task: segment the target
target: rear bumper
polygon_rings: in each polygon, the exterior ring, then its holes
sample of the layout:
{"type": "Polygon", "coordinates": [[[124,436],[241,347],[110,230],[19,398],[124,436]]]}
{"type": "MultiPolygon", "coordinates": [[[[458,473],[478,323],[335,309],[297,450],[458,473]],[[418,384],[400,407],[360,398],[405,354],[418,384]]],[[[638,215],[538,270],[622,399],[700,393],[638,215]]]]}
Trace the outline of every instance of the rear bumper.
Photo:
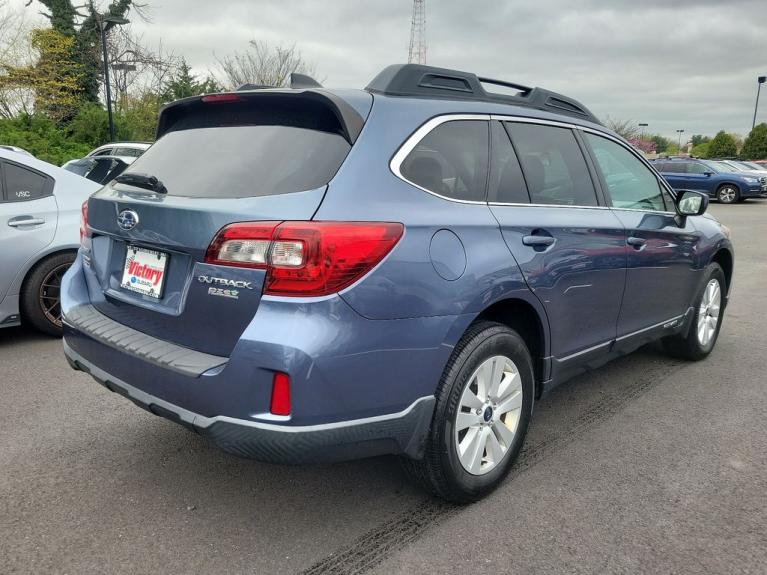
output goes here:
{"type": "Polygon", "coordinates": [[[414,458],[421,458],[424,439],[429,429],[435,402],[435,396],[421,397],[401,412],[353,420],[306,426],[290,426],[251,421],[224,416],[206,417],[147,393],[111,375],[87,360],[75,351],[64,340],[64,351],[68,361],[73,368],[90,374],[95,380],[108,389],[124,396],[148,411],[183,425],[212,440],[218,447],[233,454],[269,462],[288,464],[298,464],[345,460],[387,454],[401,454],[414,458]]]}

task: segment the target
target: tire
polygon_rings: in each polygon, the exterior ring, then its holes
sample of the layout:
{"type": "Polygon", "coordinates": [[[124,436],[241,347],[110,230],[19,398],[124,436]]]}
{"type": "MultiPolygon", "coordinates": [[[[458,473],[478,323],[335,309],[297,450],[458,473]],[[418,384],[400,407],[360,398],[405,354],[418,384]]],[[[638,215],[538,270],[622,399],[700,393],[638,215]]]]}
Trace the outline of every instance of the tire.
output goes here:
{"type": "Polygon", "coordinates": [[[534,389],[534,379],[531,356],[522,338],[504,324],[482,321],[472,326],[457,345],[445,369],[436,393],[437,400],[430,430],[426,440],[425,455],[421,460],[402,459],[403,466],[408,475],[432,494],[452,502],[467,503],[479,500],[498,486],[507,475],[522,446],[532,414],[534,389]],[[501,384],[491,387],[496,393],[485,394],[479,386],[486,377],[501,384]],[[458,445],[465,447],[463,456],[459,455],[458,445]],[[467,401],[477,407],[468,411],[467,401]],[[482,405],[476,403],[482,396],[486,398],[482,405]]]}
{"type": "Polygon", "coordinates": [[[60,300],[60,282],[63,275],[75,260],[76,254],[72,252],[54,254],[42,260],[30,271],[23,285],[20,301],[22,320],[42,332],[54,336],[60,337],[62,333],[60,300]]]}
{"type": "Polygon", "coordinates": [[[720,203],[727,204],[732,204],[741,201],[739,189],[735,186],[731,184],[724,184],[717,189],[716,195],[717,199],[720,203]]]}
{"type": "Polygon", "coordinates": [[[694,313],[691,324],[686,334],[681,334],[663,339],[663,347],[670,355],[693,361],[702,360],[710,354],[716,344],[724,316],[725,304],[726,279],[722,269],[717,263],[710,263],[706,271],[705,281],[702,288],[694,300],[694,313]],[[715,281],[718,292],[718,304],[706,304],[708,299],[711,294],[710,287],[715,281]],[[712,311],[717,319],[715,325],[711,330],[711,323],[712,311]],[[704,321],[708,321],[708,326],[704,333],[702,329],[704,321]],[[700,334],[705,333],[705,338],[700,334]],[[714,306],[719,305],[717,310],[714,306]]]}

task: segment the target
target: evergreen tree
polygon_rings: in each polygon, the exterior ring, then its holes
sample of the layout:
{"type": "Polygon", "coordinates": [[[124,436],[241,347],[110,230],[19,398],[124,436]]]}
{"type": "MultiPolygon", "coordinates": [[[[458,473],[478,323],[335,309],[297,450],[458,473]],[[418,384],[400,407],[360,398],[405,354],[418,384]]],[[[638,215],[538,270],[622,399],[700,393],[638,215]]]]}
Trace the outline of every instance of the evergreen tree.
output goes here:
{"type": "Polygon", "coordinates": [[[165,103],[176,100],[193,96],[220,91],[221,88],[213,78],[208,77],[203,81],[199,81],[196,76],[191,73],[191,68],[183,58],[176,73],[167,85],[162,95],[162,101],[165,103]]]}
{"type": "Polygon", "coordinates": [[[767,123],[760,123],[753,128],[747,137],[741,152],[741,156],[749,160],[754,160],[767,159],[767,123]]]}
{"type": "MultiPolygon", "coordinates": [[[[79,80],[79,87],[85,101],[96,103],[99,99],[99,92],[103,79],[103,69],[100,24],[106,17],[125,17],[132,5],[132,0],[113,0],[103,13],[99,13],[91,1],[83,8],[73,6],[72,0],[38,0],[49,10],[47,16],[50,21],[52,28],[63,35],[74,39],[75,58],[82,68],[83,73],[79,80]],[[78,8],[86,11],[84,16],[78,12],[78,8]]],[[[105,21],[105,29],[107,33],[114,24],[105,21]]]]}
{"type": "Polygon", "coordinates": [[[708,149],[708,156],[714,158],[725,158],[737,156],[737,144],[735,139],[732,135],[728,134],[722,130],[718,132],[714,138],[710,141],[708,149]]]}

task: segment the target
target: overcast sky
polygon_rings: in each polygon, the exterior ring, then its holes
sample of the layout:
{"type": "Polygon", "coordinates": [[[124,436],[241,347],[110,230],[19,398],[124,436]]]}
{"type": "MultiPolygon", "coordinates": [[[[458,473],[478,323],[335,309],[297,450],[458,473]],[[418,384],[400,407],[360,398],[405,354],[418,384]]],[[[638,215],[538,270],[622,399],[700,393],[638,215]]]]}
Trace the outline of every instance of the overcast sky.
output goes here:
{"type": "MultiPolygon", "coordinates": [[[[758,75],[767,75],[767,0],[427,0],[428,64],[474,71],[479,74],[559,91],[581,101],[599,116],[649,123],[649,130],[676,138],[675,130],[682,127],[686,134],[712,134],[721,129],[745,135],[751,126],[758,75]]],[[[152,22],[135,21],[133,28],[152,44],[159,42],[179,56],[183,55],[195,70],[202,73],[215,65],[214,57],[245,49],[252,38],[299,47],[304,57],[315,64],[327,87],[363,87],[385,65],[407,61],[412,3],[408,0],[146,0],[152,22]]],[[[765,88],[757,120],[767,121],[767,92],[765,88]]]]}

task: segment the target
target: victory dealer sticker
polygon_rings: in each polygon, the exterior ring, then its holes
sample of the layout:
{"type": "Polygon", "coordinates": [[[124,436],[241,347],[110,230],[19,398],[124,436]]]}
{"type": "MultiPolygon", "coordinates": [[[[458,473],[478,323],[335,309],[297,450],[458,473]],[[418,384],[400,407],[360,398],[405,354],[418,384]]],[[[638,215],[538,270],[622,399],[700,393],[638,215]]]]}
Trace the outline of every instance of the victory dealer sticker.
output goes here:
{"type": "Polygon", "coordinates": [[[166,271],[168,254],[135,246],[128,246],[121,286],[122,288],[158,299],[161,297],[166,271]]]}

